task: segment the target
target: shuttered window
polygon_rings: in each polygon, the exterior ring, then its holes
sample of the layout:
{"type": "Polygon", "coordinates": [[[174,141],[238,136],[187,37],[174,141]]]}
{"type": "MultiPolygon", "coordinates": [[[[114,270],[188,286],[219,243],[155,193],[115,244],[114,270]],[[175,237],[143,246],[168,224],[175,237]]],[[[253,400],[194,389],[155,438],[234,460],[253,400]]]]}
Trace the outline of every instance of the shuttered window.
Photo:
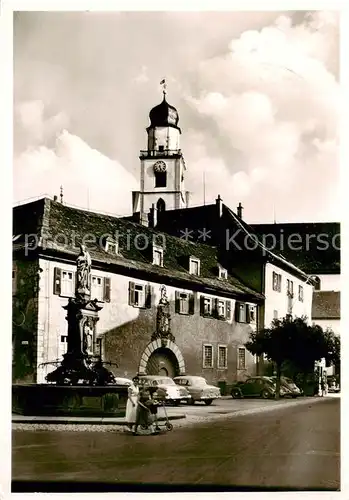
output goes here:
{"type": "Polygon", "coordinates": [[[193,293],[176,291],[175,294],[175,312],[179,314],[184,314],[188,315],[190,314],[194,314],[195,310],[195,304],[194,295],[193,293]]]}
{"type": "Polygon", "coordinates": [[[152,300],[153,288],[149,285],[140,284],[132,282],[129,282],[129,305],[140,308],[151,308],[152,300]]]}

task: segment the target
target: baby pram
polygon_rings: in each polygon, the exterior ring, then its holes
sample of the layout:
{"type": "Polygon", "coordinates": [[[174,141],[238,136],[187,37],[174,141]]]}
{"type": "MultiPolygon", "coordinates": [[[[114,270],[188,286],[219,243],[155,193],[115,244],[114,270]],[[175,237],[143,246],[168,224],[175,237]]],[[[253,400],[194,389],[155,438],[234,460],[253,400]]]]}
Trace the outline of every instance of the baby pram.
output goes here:
{"type": "Polygon", "coordinates": [[[139,404],[144,410],[144,415],[140,427],[144,430],[148,430],[152,425],[156,424],[155,430],[161,430],[161,428],[165,428],[168,432],[169,431],[173,430],[173,426],[169,420],[164,402],[152,399],[145,402],[139,402],[139,404]],[[157,410],[161,405],[164,410],[165,420],[163,424],[159,423],[157,419],[157,410]]]}

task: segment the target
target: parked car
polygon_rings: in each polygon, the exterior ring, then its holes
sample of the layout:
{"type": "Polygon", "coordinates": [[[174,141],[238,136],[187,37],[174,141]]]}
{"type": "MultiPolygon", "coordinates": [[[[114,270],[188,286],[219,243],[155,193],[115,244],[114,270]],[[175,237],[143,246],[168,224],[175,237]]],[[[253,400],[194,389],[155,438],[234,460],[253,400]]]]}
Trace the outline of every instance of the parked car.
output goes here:
{"type": "Polygon", "coordinates": [[[338,381],[335,376],[329,376],[327,379],[328,388],[328,392],[331,393],[339,393],[340,391],[340,387],[338,383],[338,381]]]}
{"type": "MultiPolygon", "coordinates": [[[[303,391],[298,387],[294,381],[290,378],[282,376],[280,380],[281,384],[281,386],[287,388],[290,392],[290,396],[294,398],[298,397],[303,395],[303,391]]],[[[275,382],[276,385],[276,376],[272,376],[274,377],[271,377],[275,382]]]]}
{"type": "Polygon", "coordinates": [[[193,404],[197,401],[203,401],[206,405],[210,405],[213,401],[213,400],[221,397],[220,389],[218,387],[208,384],[204,377],[197,376],[179,376],[174,378],[175,383],[182,387],[185,387],[188,391],[190,395],[190,400],[189,398],[188,403],[193,404]]]}
{"type": "Polygon", "coordinates": [[[115,383],[118,385],[126,386],[130,386],[132,384],[132,380],[127,378],[119,377],[115,377],[115,383]]]}
{"type": "Polygon", "coordinates": [[[156,386],[158,390],[153,394],[156,399],[175,404],[175,405],[179,405],[181,401],[186,401],[190,399],[190,395],[188,391],[183,387],[179,387],[170,377],[159,376],[155,375],[145,375],[139,377],[140,386],[156,386]]]}
{"type": "MultiPolygon", "coordinates": [[[[252,397],[261,397],[265,399],[275,398],[276,384],[272,377],[260,376],[252,377],[247,379],[243,382],[238,382],[232,387],[231,394],[233,398],[252,397]]],[[[284,397],[290,394],[290,391],[284,386],[280,386],[280,396],[284,397]]]]}

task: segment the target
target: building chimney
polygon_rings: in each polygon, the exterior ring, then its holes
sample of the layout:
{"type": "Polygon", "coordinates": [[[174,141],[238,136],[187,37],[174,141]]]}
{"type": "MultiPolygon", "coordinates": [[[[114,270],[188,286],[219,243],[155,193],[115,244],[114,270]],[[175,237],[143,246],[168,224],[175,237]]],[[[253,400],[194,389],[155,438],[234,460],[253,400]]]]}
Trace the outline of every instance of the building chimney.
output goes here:
{"type": "Polygon", "coordinates": [[[239,204],[237,208],[237,215],[241,220],[242,218],[242,211],[244,207],[242,205],[240,201],[239,204]]]}
{"type": "Polygon", "coordinates": [[[55,201],[55,203],[58,199],[57,195],[54,195],[53,201],[55,201]]]}
{"type": "Polygon", "coordinates": [[[154,228],[156,227],[157,223],[157,210],[154,203],[153,203],[148,215],[149,225],[149,227],[154,228]]]}
{"type": "Polygon", "coordinates": [[[219,194],[216,200],[216,205],[219,219],[220,218],[222,217],[223,207],[223,203],[221,198],[219,194]]]}

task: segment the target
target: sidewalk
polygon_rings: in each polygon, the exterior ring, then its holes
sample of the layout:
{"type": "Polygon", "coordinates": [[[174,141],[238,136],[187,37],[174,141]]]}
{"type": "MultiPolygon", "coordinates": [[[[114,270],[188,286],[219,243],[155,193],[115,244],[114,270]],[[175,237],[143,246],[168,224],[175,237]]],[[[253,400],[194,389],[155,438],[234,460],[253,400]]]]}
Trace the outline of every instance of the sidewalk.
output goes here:
{"type": "MultiPolygon", "coordinates": [[[[101,417],[80,417],[58,416],[29,416],[14,414],[12,416],[12,424],[25,424],[23,423],[32,424],[66,424],[111,425],[125,426],[126,424],[125,418],[101,417]]],[[[186,414],[167,415],[169,420],[177,420],[186,418],[186,414]]],[[[166,420],[165,416],[159,414],[158,420],[162,421],[166,420]]]]}

